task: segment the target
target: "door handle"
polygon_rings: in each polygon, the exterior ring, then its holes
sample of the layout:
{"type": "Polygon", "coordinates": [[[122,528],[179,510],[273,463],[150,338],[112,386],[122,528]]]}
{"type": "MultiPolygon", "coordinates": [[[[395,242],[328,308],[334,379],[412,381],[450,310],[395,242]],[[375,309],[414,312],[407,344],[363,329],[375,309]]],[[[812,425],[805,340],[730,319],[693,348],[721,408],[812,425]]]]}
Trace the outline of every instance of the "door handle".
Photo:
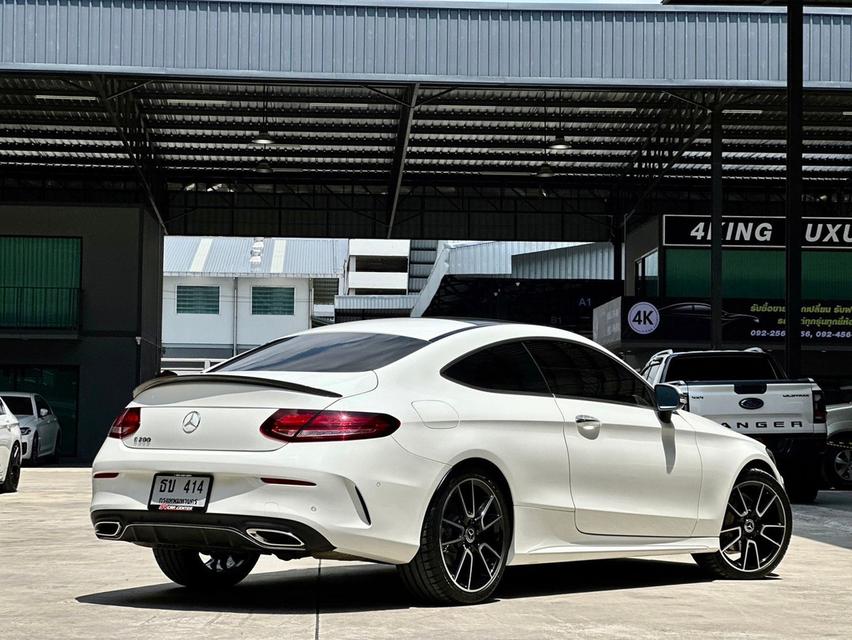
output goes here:
{"type": "Polygon", "coordinates": [[[599,434],[601,425],[600,420],[593,416],[587,415],[577,415],[575,419],[579,432],[583,436],[590,439],[596,439],[599,434]]]}

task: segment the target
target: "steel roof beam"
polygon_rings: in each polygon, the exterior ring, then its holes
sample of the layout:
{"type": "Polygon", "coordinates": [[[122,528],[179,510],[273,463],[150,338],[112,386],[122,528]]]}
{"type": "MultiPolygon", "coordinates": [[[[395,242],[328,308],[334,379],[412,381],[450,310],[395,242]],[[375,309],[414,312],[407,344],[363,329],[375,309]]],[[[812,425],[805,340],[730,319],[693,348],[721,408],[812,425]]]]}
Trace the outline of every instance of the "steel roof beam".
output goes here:
{"type": "Polygon", "coordinates": [[[389,185],[387,200],[387,238],[391,238],[393,234],[401,184],[403,179],[414,112],[417,100],[419,85],[415,83],[405,90],[405,105],[400,106],[396,147],[394,151],[391,172],[391,181],[389,185]]]}
{"type": "Polygon", "coordinates": [[[155,174],[152,147],[142,114],[139,110],[131,92],[124,92],[116,80],[94,76],[93,81],[100,103],[109,116],[123,144],[127,155],[137,174],[148,201],[156,218],[164,233],[168,233],[157,197],[153,190],[151,182],[155,174]]]}

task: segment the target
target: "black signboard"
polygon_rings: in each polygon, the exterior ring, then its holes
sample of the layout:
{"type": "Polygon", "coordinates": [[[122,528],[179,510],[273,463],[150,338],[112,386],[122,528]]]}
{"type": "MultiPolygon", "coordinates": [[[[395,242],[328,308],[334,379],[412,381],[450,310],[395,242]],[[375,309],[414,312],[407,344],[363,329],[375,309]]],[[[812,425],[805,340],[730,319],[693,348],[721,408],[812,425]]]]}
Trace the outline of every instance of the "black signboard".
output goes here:
{"type": "MultiPolygon", "coordinates": [[[[609,345],[644,342],[670,344],[709,343],[711,336],[711,307],[708,299],[622,297],[595,309],[595,339],[602,344],[609,345]]],[[[775,342],[782,343],[785,338],[785,305],[783,301],[752,299],[725,299],[722,313],[723,339],[728,344],[758,345],[775,342]]],[[[804,344],[821,345],[852,345],[852,301],[826,302],[808,301],[801,306],[801,336],[804,344]]]]}
{"type": "MultiPolygon", "coordinates": [[[[722,225],[723,233],[723,248],[785,248],[785,218],[766,216],[724,216],[722,225]]],[[[824,217],[804,217],[802,247],[806,249],[824,249],[847,250],[852,249],[852,218],[824,217]]],[[[663,216],[663,247],[711,247],[711,217],[705,215],[672,214],[663,216]]]]}

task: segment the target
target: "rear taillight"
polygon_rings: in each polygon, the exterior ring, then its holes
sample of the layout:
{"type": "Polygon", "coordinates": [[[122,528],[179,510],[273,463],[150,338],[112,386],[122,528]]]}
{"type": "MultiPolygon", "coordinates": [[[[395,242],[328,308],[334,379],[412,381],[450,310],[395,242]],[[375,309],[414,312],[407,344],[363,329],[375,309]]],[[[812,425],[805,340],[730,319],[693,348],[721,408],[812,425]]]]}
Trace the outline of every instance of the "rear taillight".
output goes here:
{"type": "Polygon", "coordinates": [[[141,422],[141,412],[139,408],[128,408],[123,411],[115,420],[111,426],[108,437],[113,438],[125,438],[133,434],[139,429],[141,422]]]}
{"type": "Polygon", "coordinates": [[[814,424],[824,424],[827,420],[827,410],[824,395],[822,391],[813,391],[813,404],[814,424]]]}
{"type": "Polygon", "coordinates": [[[271,438],[287,442],[309,442],[355,440],[382,437],[393,433],[400,425],[399,421],[392,417],[384,414],[362,412],[324,411],[289,409],[279,409],[259,427],[262,434],[271,438]]]}

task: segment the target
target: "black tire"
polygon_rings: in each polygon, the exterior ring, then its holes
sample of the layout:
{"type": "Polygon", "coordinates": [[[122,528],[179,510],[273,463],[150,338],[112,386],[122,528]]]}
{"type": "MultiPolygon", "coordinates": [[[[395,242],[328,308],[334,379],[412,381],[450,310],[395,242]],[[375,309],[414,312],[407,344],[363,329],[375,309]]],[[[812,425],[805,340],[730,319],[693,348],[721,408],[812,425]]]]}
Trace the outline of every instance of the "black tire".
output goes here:
{"type": "Polygon", "coordinates": [[[720,551],[707,554],[694,554],[693,557],[699,566],[713,576],[726,579],[756,579],[763,578],[775,569],[784,557],[789,544],[792,526],[792,514],[790,502],[782,485],[768,473],[758,470],[750,470],[738,478],[727,504],[720,537],[720,551]],[[749,556],[758,560],[749,565],[749,556]],[[745,540],[745,552],[742,544],[745,540]]]}
{"type": "Polygon", "coordinates": [[[410,563],[397,566],[403,582],[415,597],[428,602],[451,604],[474,604],[487,600],[498,586],[504,573],[512,536],[512,519],[511,506],[501,485],[488,475],[477,471],[468,471],[452,476],[446,480],[433,497],[424,519],[418,552],[410,563]],[[467,495],[471,504],[469,511],[463,492],[467,495]],[[451,567],[457,567],[454,576],[451,567]]]}
{"type": "Polygon", "coordinates": [[[852,444],[847,444],[833,443],[829,442],[826,451],[824,461],[824,470],[825,476],[829,484],[838,489],[852,489],[852,467],[848,466],[852,463],[852,444]]]}
{"type": "Polygon", "coordinates": [[[17,491],[19,484],[21,472],[21,455],[19,445],[15,442],[10,457],[9,464],[4,482],[0,486],[0,493],[13,493],[17,491]]]}
{"type": "Polygon", "coordinates": [[[30,453],[29,464],[31,466],[36,466],[40,463],[40,459],[38,455],[39,447],[39,435],[37,432],[33,435],[32,444],[32,448],[30,453]]]}
{"type": "Polygon", "coordinates": [[[212,551],[204,555],[209,556],[206,560],[198,550],[155,547],[153,553],[159,567],[170,580],[187,588],[201,590],[212,590],[234,586],[248,576],[259,558],[259,554],[250,552],[226,552],[212,551]]]}

